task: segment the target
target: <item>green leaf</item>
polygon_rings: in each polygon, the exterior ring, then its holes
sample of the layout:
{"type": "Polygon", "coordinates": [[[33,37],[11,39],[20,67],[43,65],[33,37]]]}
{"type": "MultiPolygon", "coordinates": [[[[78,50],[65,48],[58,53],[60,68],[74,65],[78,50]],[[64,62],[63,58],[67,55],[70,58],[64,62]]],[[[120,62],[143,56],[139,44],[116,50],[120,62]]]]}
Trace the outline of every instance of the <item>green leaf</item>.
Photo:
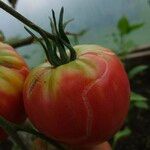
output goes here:
{"type": "Polygon", "coordinates": [[[148,100],[147,98],[141,95],[134,92],[131,92],[131,99],[130,97],[131,102],[140,102],[143,101],[141,102],[145,101],[144,102],[148,100]]]}
{"type": "Polygon", "coordinates": [[[144,100],[143,102],[141,101],[137,101],[139,102],[135,102],[134,105],[139,108],[146,109],[150,108],[149,107],[148,102],[147,104],[144,100]]]}
{"type": "Polygon", "coordinates": [[[145,24],[143,23],[139,23],[131,25],[128,20],[127,17],[123,16],[123,17],[119,19],[117,27],[118,27],[118,29],[122,35],[129,34],[131,32],[140,28],[145,24]]]}
{"type": "Polygon", "coordinates": [[[70,44],[70,42],[67,36],[64,31],[63,19],[64,9],[62,6],[60,13],[59,22],[59,32],[61,37],[66,43],[70,44]]]}
{"type": "Polygon", "coordinates": [[[70,19],[64,22],[63,24],[64,30],[68,24],[73,21],[74,21],[73,17],[72,19],[70,19]]]}
{"type": "Polygon", "coordinates": [[[126,128],[118,132],[114,135],[113,144],[113,148],[114,148],[117,142],[122,138],[129,136],[131,134],[131,130],[127,127],[126,128]]]}
{"type": "Polygon", "coordinates": [[[128,19],[124,16],[120,19],[119,19],[117,27],[118,27],[118,29],[122,35],[130,33],[129,32],[129,24],[128,19]]]}
{"type": "Polygon", "coordinates": [[[144,25],[144,23],[140,23],[138,24],[134,24],[129,26],[129,32],[133,32],[131,31],[136,30],[140,28],[144,25]]]}
{"type": "Polygon", "coordinates": [[[138,74],[142,72],[148,68],[148,66],[146,65],[141,65],[137,66],[131,69],[128,74],[129,79],[131,79],[137,75],[138,74]]]}
{"type": "Polygon", "coordinates": [[[130,97],[131,102],[131,106],[133,106],[143,109],[148,109],[149,107],[148,103],[147,102],[148,99],[145,97],[139,94],[132,92],[131,93],[131,99],[130,97]]]}

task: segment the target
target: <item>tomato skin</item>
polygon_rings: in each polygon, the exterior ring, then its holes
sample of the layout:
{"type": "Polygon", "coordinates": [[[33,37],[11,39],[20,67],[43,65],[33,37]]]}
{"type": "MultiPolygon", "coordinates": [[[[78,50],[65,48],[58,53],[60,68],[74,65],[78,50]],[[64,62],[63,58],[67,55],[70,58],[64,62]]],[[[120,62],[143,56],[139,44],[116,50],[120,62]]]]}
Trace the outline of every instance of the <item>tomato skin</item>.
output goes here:
{"type": "MultiPolygon", "coordinates": [[[[24,82],[29,72],[29,70],[25,62],[21,56],[10,46],[6,44],[0,42],[0,115],[6,119],[14,123],[22,123],[26,118],[23,101],[23,95],[22,91],[24,82]]],[[[7,138],[7,134],[0,128],[0,140],[4,140],[7,138]]]]}
{"type": "Polygon", "coordinates": [[[25,83],[24,90],[24,102],[26,111],[30,120],[36,128],[47,136],[64,143],[73,145],[74,144],[83,145],[101,143],[111,138],[116,131],[122,126],[128,111],[129,105],[130,88],[128,79],[122,64],[115,54],[108,49],[95,45],[80,45],[74,47],[77,53],[77,59],[67,64],[54,68],[48,63],[43,64],[31,71],[25,83]]]}
{"type": "Polygon", "coordinates": [[[79,147],[75,147],[75,146],[70,148],[69,150],[112,150],[112,149],[109,143],[107,142],[105,142],[103,143],[89,147],[88,146],[82,147],[84,146],[79,147]]]}

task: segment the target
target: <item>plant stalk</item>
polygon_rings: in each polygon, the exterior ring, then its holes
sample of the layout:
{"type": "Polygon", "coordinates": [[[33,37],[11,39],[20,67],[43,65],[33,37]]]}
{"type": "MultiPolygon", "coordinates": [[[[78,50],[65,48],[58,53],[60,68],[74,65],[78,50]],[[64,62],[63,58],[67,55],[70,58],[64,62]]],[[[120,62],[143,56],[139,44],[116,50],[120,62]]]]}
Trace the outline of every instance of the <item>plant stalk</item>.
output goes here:
{"type": "Polygon", "coordinates": [[[10,122],[9,122],[2,117],[0,117],[0,125],[12,138],[15,143],[23,150],[27,150],[27,148],[17,133],[15,129],[10,122]]]}
{"type": "Polygon", "coordinates": [[[54,140],[47,137],[41,133],[30,127],[26,127],[16,126],[16,130],[19,131],[28,133],[36,136],[46,141],[50,144],[61,150],[65,150],[62,145],[57,142],[54,140]]]}
{"type": "Polygon", "coordinates": [[[12,8],[10,7],[2,1],[0,0],[0,8],[1,8],[5,11],[10,14],[17,19],[29,27],[38,32],[43,33],[44,32],[49,38],[53,40],[54,38],[55,40],[55,35],[53,35],[46,31],[41,28],[26,18],[12,8]]]}
{"type": "Polygon", "coordinates": [[[27,150],[27,149],[24,144],[21,140],[18,134],[16,133],[19,132],[25,132],[36,136],[46,141],[50,144],[61,150],[65,150],[65,148],[60,144],[54,140],[47,137],[43,134],[30,127],[26,127],[17,125],[8,121],[2,117],[0,117],[0,125],[8,134],[12,136],[12,137],[16,143],[16,144],[20,146],[21,149],[22,147],[22,150],[27,150]]]}

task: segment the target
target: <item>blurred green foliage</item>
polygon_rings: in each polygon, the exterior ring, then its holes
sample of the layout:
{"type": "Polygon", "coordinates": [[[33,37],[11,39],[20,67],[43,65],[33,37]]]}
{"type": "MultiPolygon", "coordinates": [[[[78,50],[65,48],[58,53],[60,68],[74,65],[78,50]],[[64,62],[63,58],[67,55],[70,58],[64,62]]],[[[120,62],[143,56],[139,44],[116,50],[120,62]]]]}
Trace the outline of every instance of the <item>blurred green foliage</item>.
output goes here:
{"type": "MultiPolygon", "coordinates": [[[[129,55],[132,51],[131,47],[133,47],[134,43],[133,41],[126,40],[127,37],[128,39],[128,35],[134,31],[140,29],[142,26],[143,28],[144,23],[138,23],[134,24],[130,23],[127,17],[123,16],[118,20],[117,25],[117,27],[118,33],[112,33],[113,39],[113,40],[117,45],[119,50],[117,54],[122,60],[124,63],[124,59],[125,61],[127,55],[129,55]]],[[[131,108],[134,108],[134,106],[140,108],[148,108],[148,105],[145,97],[141,95],[134,92],[131,92],[131,108]]],[[[145,65],[134,66],[131,70],[128,71],[128,76],[130,80],[133,80],[135,76],[141,73],[146,70],[149,66],[145,65]]],[[[126,65],[125,66],[126,68],[126,65]]]]}
{"type": "Polygon", "coordinates": [[[117,48],[116,52],[121,59],[124,59],[128,53],[129,54],[132,50],[132,49],[135,45],[133,40],[128,40],[127,37],[129,34],[136,30],[141,29],[139,28],[143,27],[144,23],[141,23],[131,24],[127,18],[127,17],[124,16],[122,17],[118,20],[116,27],[117,25],[117,32],[112,33],[113,41],[117,46],[117,48]]]}
{"type": "MultiPolygon", "coordinates": [[[[112,33],[113,41],[116,45],[117,45],[118,49],[116,52],[119,57],[121,58],[124,63],[124,64],[126,68],[125,60],[127,55],[129,55],[132,51],[135,46],[134,41],[130,40],[128,40],[128,35],[134,31],[140,29],[142,26],[143,28],[144,23],[138,23],[134,24],[130,23],[127,17],[123,16],[118,20],[116,27],[117,27],[117,33],[112,33]]],[[[148,100],[146,97],[138,93],[132,91],[131,93],[130,100],[130,110],[128,115],[130,116],[130,111],[136,107],[136,108],[141,109],[149,109],[148,100]]],[[[130,128],[128,127],[127,122],[126,127],[125,127],[114,135],[112,145],[114,150],[118,141],[125,137],[129,136],[132,132],[130,128]]],[[[134,80],[135,77],[140,74],[144,72],[149,66],[145,65],[139,65],[134,67],[128,71],[128,76],[130,80],[134,80]]],[[[127,120],[128,122],[128,117],[127,120]]],[[[133,88],[132,90],[134,90],[133,88]]]]}
{"type": "Polygon", "coordinates": [[[119,131],[115,134],[113,140],[112,147],[114,150],[117,143],[120,139],[124,138],[130,135],[132,132],[128,127],[123,128],[125,129],[119,131]]]}
{"type": "Polygon", "coordinates": [[[123,16],[123,17],[119,19],[117,26],[120,34],[120,35],[124,36],[122,35],[126,35],[130,33],[135,30],[139,29],[140,28],[144,25],[144,23],[130,24],[130,23],[127,18],[128,17],[123,16]]]}
{"type": "Polygon", "coordinates": [[[4,34],[0,29],[0,40],[1,42],[5,40],[5,38],[4,34]]]}
{"type": "Polygon", "coordinates": [[[134,92],[131,92],[131,96],[130,100],[131,100],[130,108],[131,108],[135,106],[139,108],[146,109],[150,108],[149,107],[147,101],[148,99],[145,97],[141,95],[134,92]]]}
{"type": "Polygon", "coordinates": [[[146,65],[141,65],[137,66],[131,69],[128,73],[129,80],[130,79],[132,79],[137,75],[141,73],[147,69],[149,67],[146,65]]]}

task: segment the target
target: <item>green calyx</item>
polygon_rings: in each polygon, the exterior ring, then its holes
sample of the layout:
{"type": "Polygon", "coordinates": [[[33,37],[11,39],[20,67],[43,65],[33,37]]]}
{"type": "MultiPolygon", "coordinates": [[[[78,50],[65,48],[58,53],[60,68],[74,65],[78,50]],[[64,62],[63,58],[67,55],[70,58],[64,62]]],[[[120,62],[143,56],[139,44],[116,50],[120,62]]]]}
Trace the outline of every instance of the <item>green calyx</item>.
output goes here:
{"type": "Polygon", "coordinates": [[[39,33],[43,40],[41,40],[27,28],[25,26],[26,31],[38,41],[42,46],[45,51],[48,61],[53,65],[51,66],[56,67],[70,62],[76,59],[76,53],[73,47],[72,47],[68,38],[64,31],[65,25],[63,24],[63,20],[64,8],[62,7],[60,12],[58,26],[57,23],[55,15],[55,13],[52,9],[52,18],[50,18],[50,22],[52,33],[52,37],[48,36],[47,32],[43,31],[45,30],[40,30],[40,28],[38,28],[32,29],[39,33]],[[67,48],[69,52],[66,51],[66,47],[67,48]]]}

